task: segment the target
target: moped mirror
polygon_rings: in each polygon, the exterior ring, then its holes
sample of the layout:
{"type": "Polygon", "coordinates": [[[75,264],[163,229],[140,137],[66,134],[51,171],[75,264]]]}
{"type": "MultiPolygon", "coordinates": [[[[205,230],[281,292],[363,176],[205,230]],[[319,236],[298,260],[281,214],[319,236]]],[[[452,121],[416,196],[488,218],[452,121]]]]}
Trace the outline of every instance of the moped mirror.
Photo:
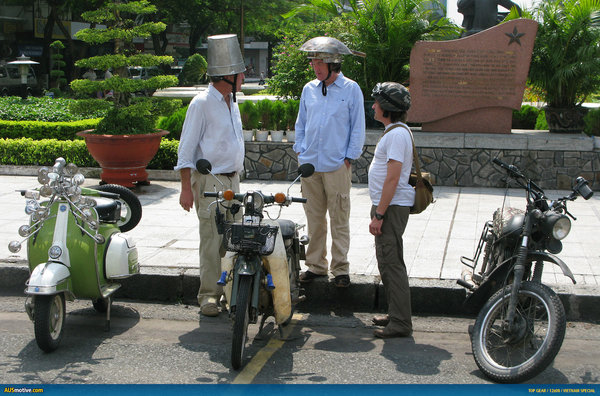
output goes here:
{"type": "Polygon", "coordinates": [[[576,184],[573,189],[575,191],[578,193],[586,200],[590,199],[593,196],[593,192],[589,186],[587,180],[581,176],[576,179],[576,184]]]}
{"type": "Polygon", "coordinates": [[[309,177],[314,174],[315,169],[313,165],[309,163],[305,163],[307,164],[302,164],[298,169],[298,173],[299,173],[301,177],[309,177]]]}
{"type": "Polygon", "coordinates": [[[196,168],[200,173],[205,175],[209,174],[212,169],[212,165],[211,164],[208,160],[204,159],[201,159],[196,162],[196,168]]]}

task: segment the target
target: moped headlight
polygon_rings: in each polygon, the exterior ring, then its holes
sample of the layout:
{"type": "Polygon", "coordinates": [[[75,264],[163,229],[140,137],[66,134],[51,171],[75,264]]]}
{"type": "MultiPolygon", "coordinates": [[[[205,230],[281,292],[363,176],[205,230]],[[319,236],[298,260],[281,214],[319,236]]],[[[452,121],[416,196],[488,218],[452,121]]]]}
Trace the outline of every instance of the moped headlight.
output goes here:
{"type": "Polygon", "coordinates": [[[58,259],[62,254],[62,249],[58,246],[56,245],[52,245],[48,252],[49,257],[50,257],[53,259],[58,259]]]}
{"type": "Polygon", "coordinates": [[[551,213],[546,213],[546,217],[544,223],[543,229],[545,233],[550,235],[557,240],[561,240],[565,238],[569,233],[571,228],[571,221],[566,215],[553,212],[549,212],[551,213]]]}

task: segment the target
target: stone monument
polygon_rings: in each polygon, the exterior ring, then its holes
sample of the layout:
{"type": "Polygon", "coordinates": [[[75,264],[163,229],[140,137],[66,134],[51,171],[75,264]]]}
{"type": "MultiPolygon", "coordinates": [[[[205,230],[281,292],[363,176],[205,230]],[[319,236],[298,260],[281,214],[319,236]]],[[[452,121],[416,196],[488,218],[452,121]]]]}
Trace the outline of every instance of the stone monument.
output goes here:
{"type": "Polygon", "coordinates": [[[505,133],[511,133],[512,109],[520,109],[537,29],[537,22],[526,19],[517,19],[496,26],[473,35],[455,40],[436,42],[422,41],[416,43],[411,52],[410,63],[410,88],[412,104],[408,114],[408,121],[422,123],[422,130],[428,132],[505,133]]]}

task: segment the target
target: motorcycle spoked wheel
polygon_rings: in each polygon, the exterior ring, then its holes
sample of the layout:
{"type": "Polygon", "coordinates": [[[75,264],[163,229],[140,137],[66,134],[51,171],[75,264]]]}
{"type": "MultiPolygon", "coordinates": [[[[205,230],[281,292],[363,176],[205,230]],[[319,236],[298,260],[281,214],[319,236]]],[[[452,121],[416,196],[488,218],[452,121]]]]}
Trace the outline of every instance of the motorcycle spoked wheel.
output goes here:
{"type": "Polygon", "coordinates": [[[247,330],[249,322],[250,296],[251,292],[252,276],[240,276],[236,300],[236,307],[233,328],[232,342],[231,359],[232,367],[236,370],[240,368],[242,364],[246,341],[247,335],[247,330]]]}
{"type": "Polygon", "coordinates": [[[34,329],[36,341],[40,349],[46,352],[51,352],[57,349],[62,338],[64,329],[64,324],[66,315],[65,300],[64,295],[62,293],[54,295],[41,295],[35,296],[34,307],[34,329]]]}
{"type": "Polygon", "coordinates": [[[93,188],[97,190],[112,193],[119,194],[119,200],[121,203],[121,217],[117,224],[121,232],[126,232],[136,227],[142,216],[142,206],[137,196],[127,188],[119,185],[111,184],[105,184],[93,188]]]}
{"type": "Polygon", "coordinates": [[[478,315],[473,329],[472,340],[472,349],[476,363],[482,372],[493,381],[505,383],[518,383],[532,378],[545,369],[554,359],[561,347],[565,334],[566,320],[563,306],[556,294],[549,287],[536,282],[522,282],[516,309],[516,335],[502,329],[507,312],[512,285],[508,285],[493,295],[487,302],[478,315]]]}

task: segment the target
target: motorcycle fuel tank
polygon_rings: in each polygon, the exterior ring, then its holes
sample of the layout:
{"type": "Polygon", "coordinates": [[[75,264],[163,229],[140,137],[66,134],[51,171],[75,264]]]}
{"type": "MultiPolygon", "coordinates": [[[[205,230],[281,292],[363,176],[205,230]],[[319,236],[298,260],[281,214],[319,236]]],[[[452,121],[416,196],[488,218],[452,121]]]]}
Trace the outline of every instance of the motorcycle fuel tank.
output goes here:
{"type": "Polygon", "coordinates": [[[116,233],[111,236],[105,258],[105,265],[106,277],[109,279],[125,278],[130,276],[139,272],[138,254],[136,244],[130,236],[122,233],[116,233]]]}

